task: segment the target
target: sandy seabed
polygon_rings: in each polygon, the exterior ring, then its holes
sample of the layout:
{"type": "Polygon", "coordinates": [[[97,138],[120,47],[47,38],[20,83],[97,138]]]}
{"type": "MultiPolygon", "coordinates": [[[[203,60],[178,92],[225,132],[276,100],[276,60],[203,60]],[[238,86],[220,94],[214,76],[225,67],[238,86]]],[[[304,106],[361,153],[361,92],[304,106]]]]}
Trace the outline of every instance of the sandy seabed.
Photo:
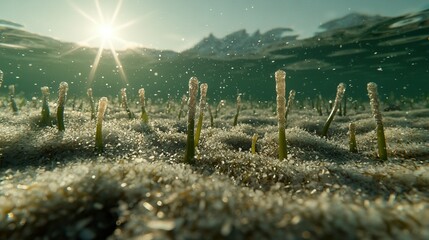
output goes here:
{"type": "MultiPolygon", "coordinates": [[[[233,103],[221,109],[212,128],[206,111],[195,165],[183,164],[187,126],[184,116],[178,121],[179,106],[173,104],[169,111],[164,104],[152,104],[148,106],[150,122],[146,126],[137,118],[130,120],[118,103],[110,103],[105,118],[103,132],[105,151],[101,154],[95,153],[95,121],[91,121],[89,110],[81,111],[66,107],[65,132],[58,132],[54,123],[53,127],[39,127],[40,107],[35,108],[29,103],[16,115],[8,108],[2,107],[0,114],[0,239],[258,239],[429,239],[429,109],[415,103],[415,108],[383,113],[389,160],[382,163],[376,156],[375,122],[367,105],[365,110],[349,110],[346,116],[336,116],[331,126],[328,139],[320,138],[317,133],[322,127],[328,115],[319,116],[316,110],[296,106],[289,114],[286,132],[289,158],[281,161],[277,159],[277,123],[273,108],[260,104],[244,104],[236,126],[232,126],[235,110],[233,103]],[[358,153],[349,153],[348,126],[351,121],[356,124],[358,153]],[[256,155],[250,154],[251,140],[254,134],[258,135],[256,155]]],[[[138,105],[132,108],[138,117],[138,105]]]]}

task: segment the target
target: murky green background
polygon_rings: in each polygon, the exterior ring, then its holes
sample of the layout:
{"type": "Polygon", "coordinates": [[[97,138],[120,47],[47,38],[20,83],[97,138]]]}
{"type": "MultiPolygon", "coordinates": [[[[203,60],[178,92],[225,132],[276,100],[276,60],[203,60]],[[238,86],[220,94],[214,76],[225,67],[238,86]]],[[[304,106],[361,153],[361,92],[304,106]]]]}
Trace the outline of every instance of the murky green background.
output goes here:
{"type": "Polygon", "coordinates": [[[378,84],[380,93],[384,98],[401,97],[426,98],[428,94],[429,68],[429,10],[404,16],[390,18],[374,24],[368,24],[347,29],[339,29],[321,33],[313,38],[276,44],[267,47],[257,53],[240,56],[202,56],[191,51],[180,53],[143,49],[127,50],[118,53],[128,80],[123,81],[110,51],[105,50],[92,84],[88,84],[88,76],[98,49],[82,48],[65,55],[76,45],[69,43],[63,43],[39,36],[27,35],[1,26],[1,39],[3,43],[19,45],[31,41],[33,48],[0,47],[0,67],[5,74],[2,94],[7,93],[7,85],[15,84],[18,92],[28,98],[41,95],[40,87],[49,85],[54,98],[60,81],[67,81],[70,87],[69,96],[85,96],[87,87],[93,87],[95,96],[116,96],[122,87],[127,87],[129,97],[137,96],[138,88],[145,87],[148,98],[178,99],[187,92],[189,78],[196,75],[201,82],[207,82],[209,86],[209,98],[214,101],[221,99],[234,99],[237,93],[242,93],[242,99],[270,101],[275,99],[275,87],[273,75],[277,69],[285,69],[287,73],[287,90],[296,89],[298,99],[312,98],[319,94],[327,98],[334,98],[336,86],[340,81],[347,84],[346,96],[355,99],[366,99],[366,82],[373,81],[378,84]]]}

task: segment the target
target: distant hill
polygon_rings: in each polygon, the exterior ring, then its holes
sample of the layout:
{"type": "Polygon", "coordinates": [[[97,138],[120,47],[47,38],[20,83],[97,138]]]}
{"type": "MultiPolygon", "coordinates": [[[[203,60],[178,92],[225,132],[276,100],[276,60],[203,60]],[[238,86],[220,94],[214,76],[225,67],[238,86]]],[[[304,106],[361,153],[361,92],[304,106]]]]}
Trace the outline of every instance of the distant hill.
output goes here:
{"type": "Polygon", "coordinates": [[[290,35],[293,30],[289,28],[276,28],[263,33],[257,31],[252,34],[248,34],[244,29],[232,33],[222,38],[217,38],[212,34],[202,40],[190,49],[183,52],[186,54],[197,54],[205,56],[218,57],[226,57],[230,56],[239,57],[258,53],[263,48],[279,41],[294,41],[298,37],[295,35],[290,35]]]}
{"type": "Polygon", "coordinates": [[[23,28],[24,26],[18,23],[13,22],[11,21],[0,19],[0,27],[1,25],[10,27],[23,28]]]}
{"type": "Polygon", "coordinates": [[[4,47],[24,49],[33,49],[58,50],[72,48],[78,45],[77,44],[60,41],[52,38],[32,33],[15,27],[22,27],[22,25],[16,23],[10,24],[10,22],[4,20],[0,20],[0,43],[0,47],[4,47]],[[2,23],[9,23],[7,24],[1,24],[2,23]]]}
{"type": "Polygon", "coordinates": [[[374,24],[385,20],[389,18],[377,15],[371,15],[356,13],[352,13],[343,17],[329,21],[325,23],[321,24],[319,28],[326,30],[334,30],[347,28],[359,26],[363,25],[374,24]]]}

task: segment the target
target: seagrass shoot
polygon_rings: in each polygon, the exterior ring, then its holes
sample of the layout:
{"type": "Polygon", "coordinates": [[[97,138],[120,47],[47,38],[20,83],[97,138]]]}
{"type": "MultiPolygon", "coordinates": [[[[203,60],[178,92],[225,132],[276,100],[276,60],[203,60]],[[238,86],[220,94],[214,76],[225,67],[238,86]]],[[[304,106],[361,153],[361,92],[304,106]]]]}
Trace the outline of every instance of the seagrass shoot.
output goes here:
{"type": "Polygon", "coordinates": [[[49,97],[50,93],[49,91],[49,87],[45,86],[44,86],[40,88],[43,96],[42,101],[41,120],[40,124],[43,126],[51,126],[51,121],[49,105],[49,97]]]}
{"type": "Polygon", "coordinates": [[[236,102],[236,113],[234,117],[233,126],[236,126],[238,123],[238,119],[241,106],[241,96],[240,93],[237,97],[236,102]]]}
{"type": "Polygon", "coordinates": [[[106,97],[102,97],[99,101],[98,108],[97,119],[96,128],[95,141],[95,145],[96,151],[98,151],[100,153],[104,151],[103,138],[102,133],[103,121],[105,113],[107,108],[108,100],[106,97]]]}
{"type": "Polygon", "coordinates": [[[94,120],[95,118],[95,104],[93,96],[93,92],[92,88],[88,88],[87,91],[88,100],[90,105],[91,115],[91,120],[94,120]]]}
{"type": "Polygon", "coordinates": [[[128,114],[128,118],[131,119],[135,116],[134,115],[131,111],[128,105],[127,95],[126,92],[126,88],[122,88],[121,91],[121,104],[124,109],[127,113],[128,114]]]}
{"type": "Polygon", "coordinates": [[[199,110],[199,114],[196,131],[195,134],[195,141],[194,143],[196,148],[198,145],[201,133],[202,125],[204,117],[204,112],[206,104],[206,98],[208,87],[207,83],[203,83],[200,87],[200,95],[199,110]]]}
{"type": "Polygon", "coordinates": [[[184,159],[185,163],[192,164],[195,162],[194,155],[195,157],[195,141],[194,130],[195,124],[196,104],[196,100],[198,92],[198,85],[199,83],[197,78],[195,77],[191,77],[189,81],[189,92],[188,111],[187,134],[187,139],[186,144],[185,155],[184,159]]]}
{"type": "Polygon", "coordinates": [[[65,131],[64,118],[64,114],[65,104],[67,96],[68,88],[68,83],[66,82],[61,82],[59,86],[59,95],[57,103],[57,126],[59,131],[65,131]]]}
{"type": "Polygon", "coordinates": [[[380,105],[378,97],[377,84],[373,82],[371,82],[367,84],[368,97],[369,96],[372,113],[376,123],[377,146],[377,151],[379,159],[383,161],[387,160],[387,151],[386,142],[382,117],[380,110],[380,105]]]}
{"type": "Polygon", "coordinates": [[[344,95],[346,88],[344,83],[340,83],[337,87],[337,91],[335,100],[332,107],[331,106],[331,111],[328,117],[327,121],[326,121],[321,133],[321,136],[326,138],[330,126],[337,112],[340,105],[342,99],[344,95]]]}
{"type": "Polygon", "coordinates": [[[286,121],[285,117],[286,115],[286,99],[285,97],[286,85],[285,81],[286,77],[286,72],[282,70],[275,71],[276,90],[277,98],[276,96],[277,108],[278,131],[278,156],[279,160],[287,159],[287,149],[285,129],[286,121]]]}
{"type": "Polygon", "coordinates": [[[15,98],[15,85],[9,85],[9,96],[10,104],[12,111],[14,114],[18,114],[19,111],[18,108],[15,98]]]}
{"type": "Polygon", "coordinates": [[[146,109],[145,93],[145,89],[144,88],[140,88],[138,92],[139,93],[141,109],[141,116],[140,118],[142,123],[147,124],[148,124],[149,120],[149,118],[146,109]]]}

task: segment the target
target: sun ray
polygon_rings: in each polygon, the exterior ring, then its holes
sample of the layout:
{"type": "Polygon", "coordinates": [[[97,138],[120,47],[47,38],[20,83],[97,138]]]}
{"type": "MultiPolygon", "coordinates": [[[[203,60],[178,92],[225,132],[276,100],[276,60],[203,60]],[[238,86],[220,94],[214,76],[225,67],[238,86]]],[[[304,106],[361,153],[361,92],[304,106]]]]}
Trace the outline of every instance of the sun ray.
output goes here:
{"type": "Polygon", "coordinates": [[[99,48],[96,56],[92,65],[92,68],[89,74],[88,79],[88,85],[91,86],[93,82],[95,75],[97,69],[100,62],[100,60],[102,56],[102,54],[104,47],[105,42],[103,41],[99,48]]]}
{"type": "Polygon", "coordinates": [[[130,21],[129,21],[123,24],[116,27],[115,28],[116,31],[119,30],[126,28],[136,23],[138,21],[136,20],[132,20],[130,21]]]}
{"type": "Polygon", "coordinates": [[[99,0],[95,0],[96,8],[101,21],[101,23],[105,23],[104,16],[100,5],[99,0]]]}
{"type": "Polygon", "coordinates": [[[95,24],[98,24],[98,22],[93,18],[86,13],[78,7],[72,3],[70,1],[70,4],[75,10],[76,11],[90,21],[95,24]]]}
{"type": "MultiPolygon", "coordinates": [[[[95,19],[79,8],[71,3],[70,4],[77,12],[90,21],[96,26],[94,35],[83,41],[84,42],[90,42],[95,39],[99,39],[100,43],[98,50],[90,70],[87,80],[88,87],[91,87],[95,80],[96,74],[103,56],[106,50],[110,50],[116,65],[116,70],[119,74],[124,83],[127,84],[128,82],[127,76],[120,60],[119,55],[113,43],[114,42],[119,42],[125,45],[129,45],[131,46],[130,42],[126,41],[120,37],[116,36],[118,30],[128,27],[136,22],[138,20],[132,20],[118,26],[115,25],[115,22],[118,16],[124,1],[122,0],[118,0],[116,5],[112,16],[108,18],[103,13],[100,0],[94,0],[97,13],[99,20],[95,19]]],[[[83,47],[81,46],[77,46],[60,55],[63,56],[68,55],[83,47]]]]}
{"type": "Polygon", "coordinates": [[[124,1],[120,0],[119,0],[117,5],[116,6],[115,11],[112,17],[110,24],[113,24],[114,23],[119,12],[122,6],[122,2],[124,1]]]}
{"type": "Polygon", "coordinates": [[[116,64],[117,64],[119,72],[121,77],[125,82],[126,83],[128,83],[128,81],[124,70],[121,62],[120,61],[117,53],[110,40],[109,43],[110,49],[114,58],[116,64]]]}
{"type": "MultiPolygon", "coordinates": [[[[84,47],[85,46],[77,45],[76,46],[69,50],[65,52],[60,55],[59,56],[59,57],[63,57],[72,53],[84,47]]],[[[97,36],[93,36],[89,38],[81,41],[79,41],[84,43],[89,42],[97,38],[97,36]]]]}

